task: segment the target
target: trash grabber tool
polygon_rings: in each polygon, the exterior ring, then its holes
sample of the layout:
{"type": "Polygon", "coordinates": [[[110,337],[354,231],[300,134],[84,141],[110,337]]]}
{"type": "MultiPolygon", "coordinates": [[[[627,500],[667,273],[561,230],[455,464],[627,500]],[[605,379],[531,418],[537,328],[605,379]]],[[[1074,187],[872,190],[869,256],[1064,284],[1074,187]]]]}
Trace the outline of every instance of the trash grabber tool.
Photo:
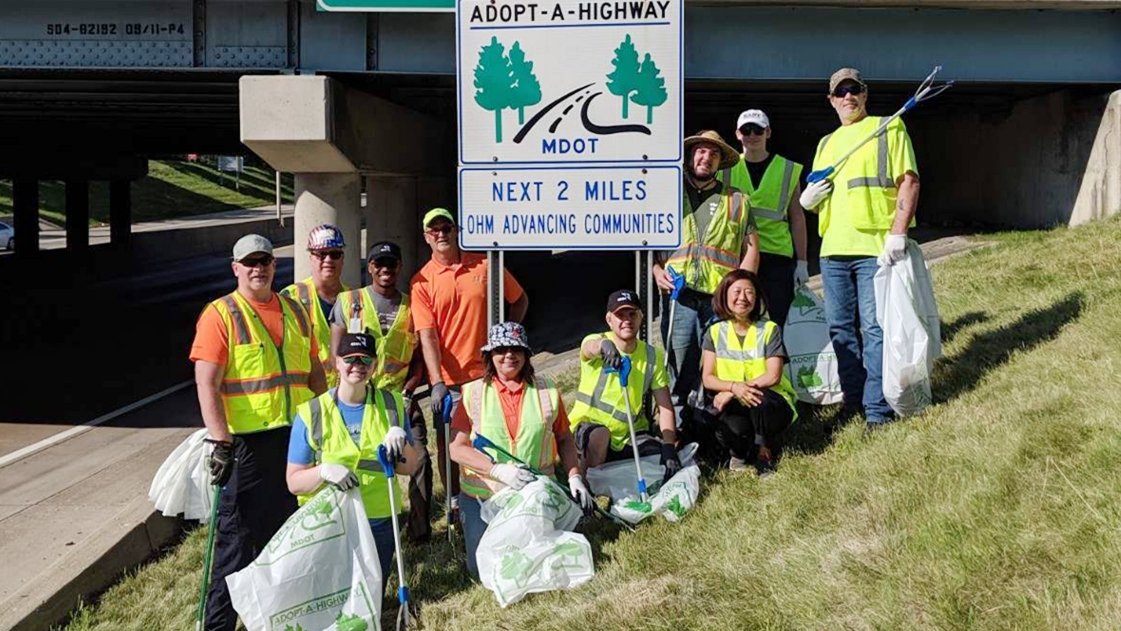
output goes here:
{"type": "Polygon", "coordinates": [[[201,582],[198,606],[196,612],[196,631],[201,631],[204,621],[206,601],[210,580],[212,561],[217,525],[217,516],[221,491],[221,487],[214,485],[207,540],[203,572],[201,582]]]}
{"type": "Polygon", "coordinates": [[[452,512],[452,469],[450,457],[450,442],[451,438],[450,431],[451,411],[453,403],[450,394],[445,396],[442,406],[442,416],[444,444],[444,478],[446,490],[446,509],[447,533],[449,544],[453,539],[453,532],[454,522],[452,512]]]}
{"type": "MultiPolygon", "coordinates": [[[[472,446],[485,455],[493,462],[496,460],[484,449],[491,448],[515,462],[527,468],[533,473],[540,476],[545,474],[536,468],[526,463],[522,460],[514,456],[498,445],[481,435],[477,435],[472,442],[472,446]]],[[[594,511],[631,532],[635,531],[634,527],[624,520],[604,510],[593,502],[594,511]]],[[[567,492],[570,492],[569,486],[559,481],[554,480],[555,483],[567,492]]],[[[575,500],[570,497],[575,503],[575,500]]]]}
{"type": "Polygon", "coordinates": [[[631,442],[632,451],[635,463],[637,479],[637,488],[642,502],[648,502],[647,486],[641,470],[641,461],[638,451],[634,419],[629,398],[628,386],[631,369],[631,361],[629,357],[623,357],[621,361],[622,365],[619,369],[609,368],[604,369],[609,373],[617,373],[623,396],[631,442]]]}
{"type": "Polygon", "coordinates": [[[670,306],[668,316],[668,322],[667,333],[665,342],[664,365],[668,367],[669,363],[669,356],[672,345],[672,335],[675,310],[676,304],[680,294],[684,287],[685,279],[683,275],[676,272],[670,264],[665,268],[671,279],[675,288],[670,292],[670,306]]]}
{"type": "Polygon", "coordinates": [[[934,86],[934,77],[943,67],[935,66],[931,74],[926,77],[914,94],[900,109],[890,116],[882,120],[881,124],[868,136],[848,150],[831,165],[823,169],[810,173],[807,177],[807,182],[812,184],[828,178],[833,175],[840,166],[859,149],[873,139],[884,133],[890,123],[912,109],[920,103],[933,98],[953,86],[953,79],[940,85],[934,86]]]}
{"type": "Polygon", "coordinates": [[[391,462],[386,449],[384,445],[379,445],[377,452],[377,458],[387,478],[387,482],[391,513],[395,551],[399,581],[398,597],[399,607],[396,624],[397,631],[403,631],[407,628],[409,620],[408,605],[408,591],[400,535],[396,494],[395,463],[391,462]]]}

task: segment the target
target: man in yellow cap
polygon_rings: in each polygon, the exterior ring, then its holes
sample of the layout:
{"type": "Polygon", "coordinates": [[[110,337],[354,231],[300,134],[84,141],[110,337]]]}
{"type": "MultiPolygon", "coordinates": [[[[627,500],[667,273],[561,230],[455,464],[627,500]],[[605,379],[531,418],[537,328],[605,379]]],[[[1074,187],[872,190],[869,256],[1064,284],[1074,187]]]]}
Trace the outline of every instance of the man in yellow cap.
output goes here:
{"type": "Polygon", "coordinates": [[[882,392],[883,333],[877,321],[873,278],[878,268],[895,264],[905,256],[907,230],[913,223],[919,195],[919,181],[913,148],[902,119],[895,119],[885,130],[837,166],[836,161],[880,127],[881,118],[867,115],[868,90],[858,69],[843,68],[831,75],[828,98],[842,125],[819,142],[813,164],[814,171],[834,166],[836,170],[832,178],[809,184],[800,199],[804,208],[819,213],[819,232],[822,237],[821,266],[827,319],[837,359],[844,400],[843,419],[864,412],[868,432],[895,418],[882,392]],[[859,335],[855,323],[859,314],[859,335]]]}

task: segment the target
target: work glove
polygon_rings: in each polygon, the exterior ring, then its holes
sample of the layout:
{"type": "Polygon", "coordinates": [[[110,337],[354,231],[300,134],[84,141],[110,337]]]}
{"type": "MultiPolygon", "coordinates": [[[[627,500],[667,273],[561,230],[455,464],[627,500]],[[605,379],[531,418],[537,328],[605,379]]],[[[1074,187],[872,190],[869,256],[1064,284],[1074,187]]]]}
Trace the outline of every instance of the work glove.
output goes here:
{"type": "Polygon", "coordinates": [[[402,459],[403,452],[406,442],[406,432],[400,427],[393,426],[389,429],[384,438],[382,444],[385,447],[389,461],[395,463],[402,459]]]}
{"type": "Polygon", "coordinates": [[[443,381],[439,381],[431,386],[430,393],[430,402],[435,427],[441,427],[444,421],[443,416],[443,403],[445,398],[450,393],[443,381]]]}
{"type": "Polygon", "coordinates": [[[889,234],[886,239],[883,251],[879,257],[878,262],[880,266],[891,266],[903,259],[906,255],[907,238],[905,234],[889,234]]]}
{"type": "Polygon", "coordinates": [[[581,475],[577,474],[569,477],[568,484],[570,494],[574,501],[579,505],[585,516],[591,516],[594,512],[594,498],[588,489],[581,475]]]}
{"type": "Polygon", "coordinates": [[[662,452],[660,464],[665,467],[665,474],[663,480],[663,484],[680,471],[682,467],[678,453],[675,445],[671,443],[662,443],[662,452]]]}
{"type": "Polygon", "coordinates": [[[535,474],[526,467],[519,465],[503,463],[493,465],[488,475],[493,479],[498,481],[515,490],[520,490],[528,484],[536,479],[535,474]]]}
{"type": "Polygon", "coordinates": [[[334,486],[341,491],[346,491],[359,486],[359,481],[356,475],[347,467],[343,465],[330,463],[319,464],[318,472],[320,479],[334,486]]]}
{"type": "Polygon", "coordinates": [[[803,260],[798,260],[794,272],[794,283],[795,289],[807,283],[809,278],[807,261],[803,260]]]}
{"type": "Polygon", "coordinates": [[[616,370],[621,369],[622,363],[622,357],[619,351],[613,342],[609,339],[604,338],[600,344],[600,349],[604,367],[616,370]]]}
{"type": "Polygon", "coordinates": [[[808,209],[813,209],[820,205],[831,193],[833,189],[833,184],[829,179],[824,179],[808,185],[801,195],[799,201],[803,208],[808,209]]]}
{"type": "Polygon", "coordinates": [[[233,444],[229,441],[222,441],[208,438],[204,441],[213,445],[208,464],[213,486],[223,487],[227,484],[233,472],[235,461],[233,453],[233,444]]]}

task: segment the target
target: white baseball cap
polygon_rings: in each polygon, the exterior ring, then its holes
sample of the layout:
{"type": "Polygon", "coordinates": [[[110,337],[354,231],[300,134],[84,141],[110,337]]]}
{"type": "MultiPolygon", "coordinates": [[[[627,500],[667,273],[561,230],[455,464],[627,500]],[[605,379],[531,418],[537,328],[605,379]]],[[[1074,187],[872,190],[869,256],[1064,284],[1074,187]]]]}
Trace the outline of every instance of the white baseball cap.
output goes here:
{"type": "Polygon", "coordinates": [[[747,124],[753,124],[765,129],[770,127],[768,116],[763,111],[756,109],[752,109],[741,112],[738,118],[736,129],[740,129],[747,124]]]}

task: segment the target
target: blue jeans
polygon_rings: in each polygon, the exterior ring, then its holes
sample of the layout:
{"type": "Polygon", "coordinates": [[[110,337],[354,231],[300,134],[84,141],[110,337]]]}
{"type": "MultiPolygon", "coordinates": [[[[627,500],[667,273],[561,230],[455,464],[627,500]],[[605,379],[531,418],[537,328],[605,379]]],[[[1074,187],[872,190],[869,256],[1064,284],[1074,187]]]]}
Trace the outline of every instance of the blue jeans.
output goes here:
{"type": "Polygon", "coordinates": [[[394,559],[395,550],[392,517],[372,518],[368,520],[373,536],[382,574],[382,585],[384,594],[384,587],[388,579],[388,575],[394,559]]]}
{"type": "Polygon", "coordinates": [[[826,312],[832,342],[837,359],[845,406],[858,409],[862,406],[868,423],[885,423],[893,420],[894,414],[884,397],[882,385],[883,369],[883,333],[877,321],[873,278],[879,266],[875,257],[827,257],[820,260],[826,312]],[[856,327],[859,320],[859,335],[856,327]]]}
{"type": "Polygon", "coordinates": [[[487,528],[487,524],[481,517],[481,501],[463,493],[459,494],[460,519],[463,529],[465,541],[467,569],[474,580],[479,580],[479,575],[476,556],[479,543],[487,528]]]}
{"type": "Polygon", "coordinates": [[[664,345],[671,353],[669,362],[672,398],[680,427],[686,419],[683,410],[687,407],[689,394],[698,387],[700,380],[701,342],[706,330],[706,326],[713,317],[710,295],[686,289],[681,292],[677,303],[673,308],[673,322],[672,337],[668,339],[671,304],[669,294],[662,294],[662,312],[661,331],[664,345]]]}

